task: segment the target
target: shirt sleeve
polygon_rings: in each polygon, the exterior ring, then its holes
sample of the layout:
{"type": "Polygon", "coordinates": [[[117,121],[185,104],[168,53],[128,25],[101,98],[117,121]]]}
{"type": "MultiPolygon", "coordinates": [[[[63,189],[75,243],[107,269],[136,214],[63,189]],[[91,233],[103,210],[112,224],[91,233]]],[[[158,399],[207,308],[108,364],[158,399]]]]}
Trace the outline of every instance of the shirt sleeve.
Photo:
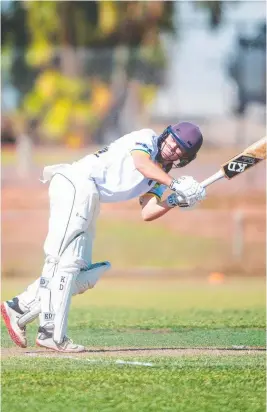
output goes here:
{"type": "Polygon", "coordinates": [[[131,152],[136,151],[140,151],[145,153],[150,156],[151,156],[154,150],[153,139],[153,131],[149,129],[144,129],[142,130],[136,133],[136,134],[132,148],[131,147],[131,152]]]}
{"type": "Polygon", "coordinates": [[[167,186],[159,183],[157,183],[143,196],[147,195],[151,195],[157,197],[160,201],[165,190],[166,192],[167,186]]]}

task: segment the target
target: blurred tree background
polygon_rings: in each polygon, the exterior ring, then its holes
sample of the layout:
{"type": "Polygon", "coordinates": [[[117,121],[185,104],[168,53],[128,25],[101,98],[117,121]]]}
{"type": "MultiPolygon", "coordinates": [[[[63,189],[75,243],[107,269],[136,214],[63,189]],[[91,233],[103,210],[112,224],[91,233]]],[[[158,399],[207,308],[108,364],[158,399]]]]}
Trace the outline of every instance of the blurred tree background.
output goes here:
{"type": "Polygon", "coordinates": [[[44,142],[50,140],[57,142],[66,142],[70,145],[80,145],[93,139],[96,131],[110,114],[116,117],[116,111],[123,102],[129,81],[136,80],[139,87],[138,93],[143,105],[149,103],[155,94],[156,89],[161,82],[165,64],[165,58],[160,36],[161,31],[173,31],[173,1],[156,1],[133,2],[129,1],[45,1],[17,1],[8,3],[8,7],[2,7],[1,15],[2,21],[2,57],[4,72],[12,85],[18,92],[18,109],[13,112],[16,122],[23,129],[38,131],[38,139],[44,142]]]}
{"type": "MultiPolygon", "coordinates": [[[[101,143],[101,137],[104,129],[117,122],[129,94],[135,99],[136,111],[142,112],[143,108],[153,102],[158,87],[164,83],[164,71],[167,65],[160,33],[166,32],[173,33],[174,1],[7,1],[3,1],[1,10],[2,82],[11,86],[17,103],[8,117],[14,120],[18,133],[25,130],[42,143],[49,142],[66,143],[71,146],[78,146],[94,141],[101,143]]],[[[195,7],[206,7],[209,11],[211,28],[217,27],[221,21],[223,1],[195,1],[195,7]]],[[[2,106],[5,112],[6,103],[4,99],[2,106]]],[[[3,125],[9,124],[4,117],[3,125]]]]}

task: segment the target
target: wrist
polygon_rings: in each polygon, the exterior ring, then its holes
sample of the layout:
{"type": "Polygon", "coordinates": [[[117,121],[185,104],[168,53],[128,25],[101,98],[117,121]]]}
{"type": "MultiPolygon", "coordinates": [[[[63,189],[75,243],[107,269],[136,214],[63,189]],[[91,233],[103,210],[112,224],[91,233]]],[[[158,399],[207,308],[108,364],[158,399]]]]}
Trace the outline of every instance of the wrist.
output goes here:
{"type": "Polygon", "coordinates": [[[173,208],[177,206],[178,206],[178,202],[177,195],[174,193],[170,194],[166,199],[166,203],[168,207],[169,208],[173,208]]]}
{"type": "Polygon", "coordinates": [[[171,190],[175,191],[175,187],[177,184],[177,179],[173,178],[172,179],[169,185],[170,190],[171,190]]]}

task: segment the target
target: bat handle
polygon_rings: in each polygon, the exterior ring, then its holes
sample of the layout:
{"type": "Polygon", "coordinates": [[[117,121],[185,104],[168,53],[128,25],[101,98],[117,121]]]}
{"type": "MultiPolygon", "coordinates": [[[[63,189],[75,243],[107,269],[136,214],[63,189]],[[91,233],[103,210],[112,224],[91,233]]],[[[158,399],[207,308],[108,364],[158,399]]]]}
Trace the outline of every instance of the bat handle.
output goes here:
{"type": "Polygon", "coordinates": [[[224,177],[225,176],[223,171],[221,170],[220,170],[208,178],[201,182],[201,184],[204,188],[210,185],[216,181],[224,177]]]}
{"type": "MultiPolygon", "coordinates": [[[[201,184],[204,188],[210,185],[216,181],[224,177],[225,176],[223,171],[221,170],[220,170],[208,178],[201,182],[201,184]]],[[[185,200],[181,197],[178,197],[179,201],[179,203],[183,203],[184,201],[185,200]]]]}

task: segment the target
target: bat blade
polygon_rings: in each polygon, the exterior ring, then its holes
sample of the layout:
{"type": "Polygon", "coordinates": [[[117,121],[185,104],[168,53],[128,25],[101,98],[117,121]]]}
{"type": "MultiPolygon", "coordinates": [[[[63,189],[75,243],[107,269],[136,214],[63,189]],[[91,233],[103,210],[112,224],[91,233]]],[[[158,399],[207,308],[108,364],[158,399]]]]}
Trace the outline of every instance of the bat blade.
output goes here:
{"type": "MultiPolygon", "coordinates": [[[[242,152],[237,155],[223,164],[222,164],[220,169],[215,173],[200,183],[204,188],[225,177],[228,179],[231,179],[236,176],[242,173],[251,167],[255,166],[258,163],[266,158],[266,148],[267,138],[266,136],[261,139],[250,146],[242,152]]],[[[181,197],[179,201],[182,203],[185,201],[181,197]]]]}
{"type": "Polygon", "coordinates": [[[265,137],[256,142],[250,146],[242,152],[226,162],[221,167],[221,169],[227,179],[231,179],[236,176],[250,168],[254,166],[258,163],[266,158],[266,147],[267,137],[265,137]]]}

